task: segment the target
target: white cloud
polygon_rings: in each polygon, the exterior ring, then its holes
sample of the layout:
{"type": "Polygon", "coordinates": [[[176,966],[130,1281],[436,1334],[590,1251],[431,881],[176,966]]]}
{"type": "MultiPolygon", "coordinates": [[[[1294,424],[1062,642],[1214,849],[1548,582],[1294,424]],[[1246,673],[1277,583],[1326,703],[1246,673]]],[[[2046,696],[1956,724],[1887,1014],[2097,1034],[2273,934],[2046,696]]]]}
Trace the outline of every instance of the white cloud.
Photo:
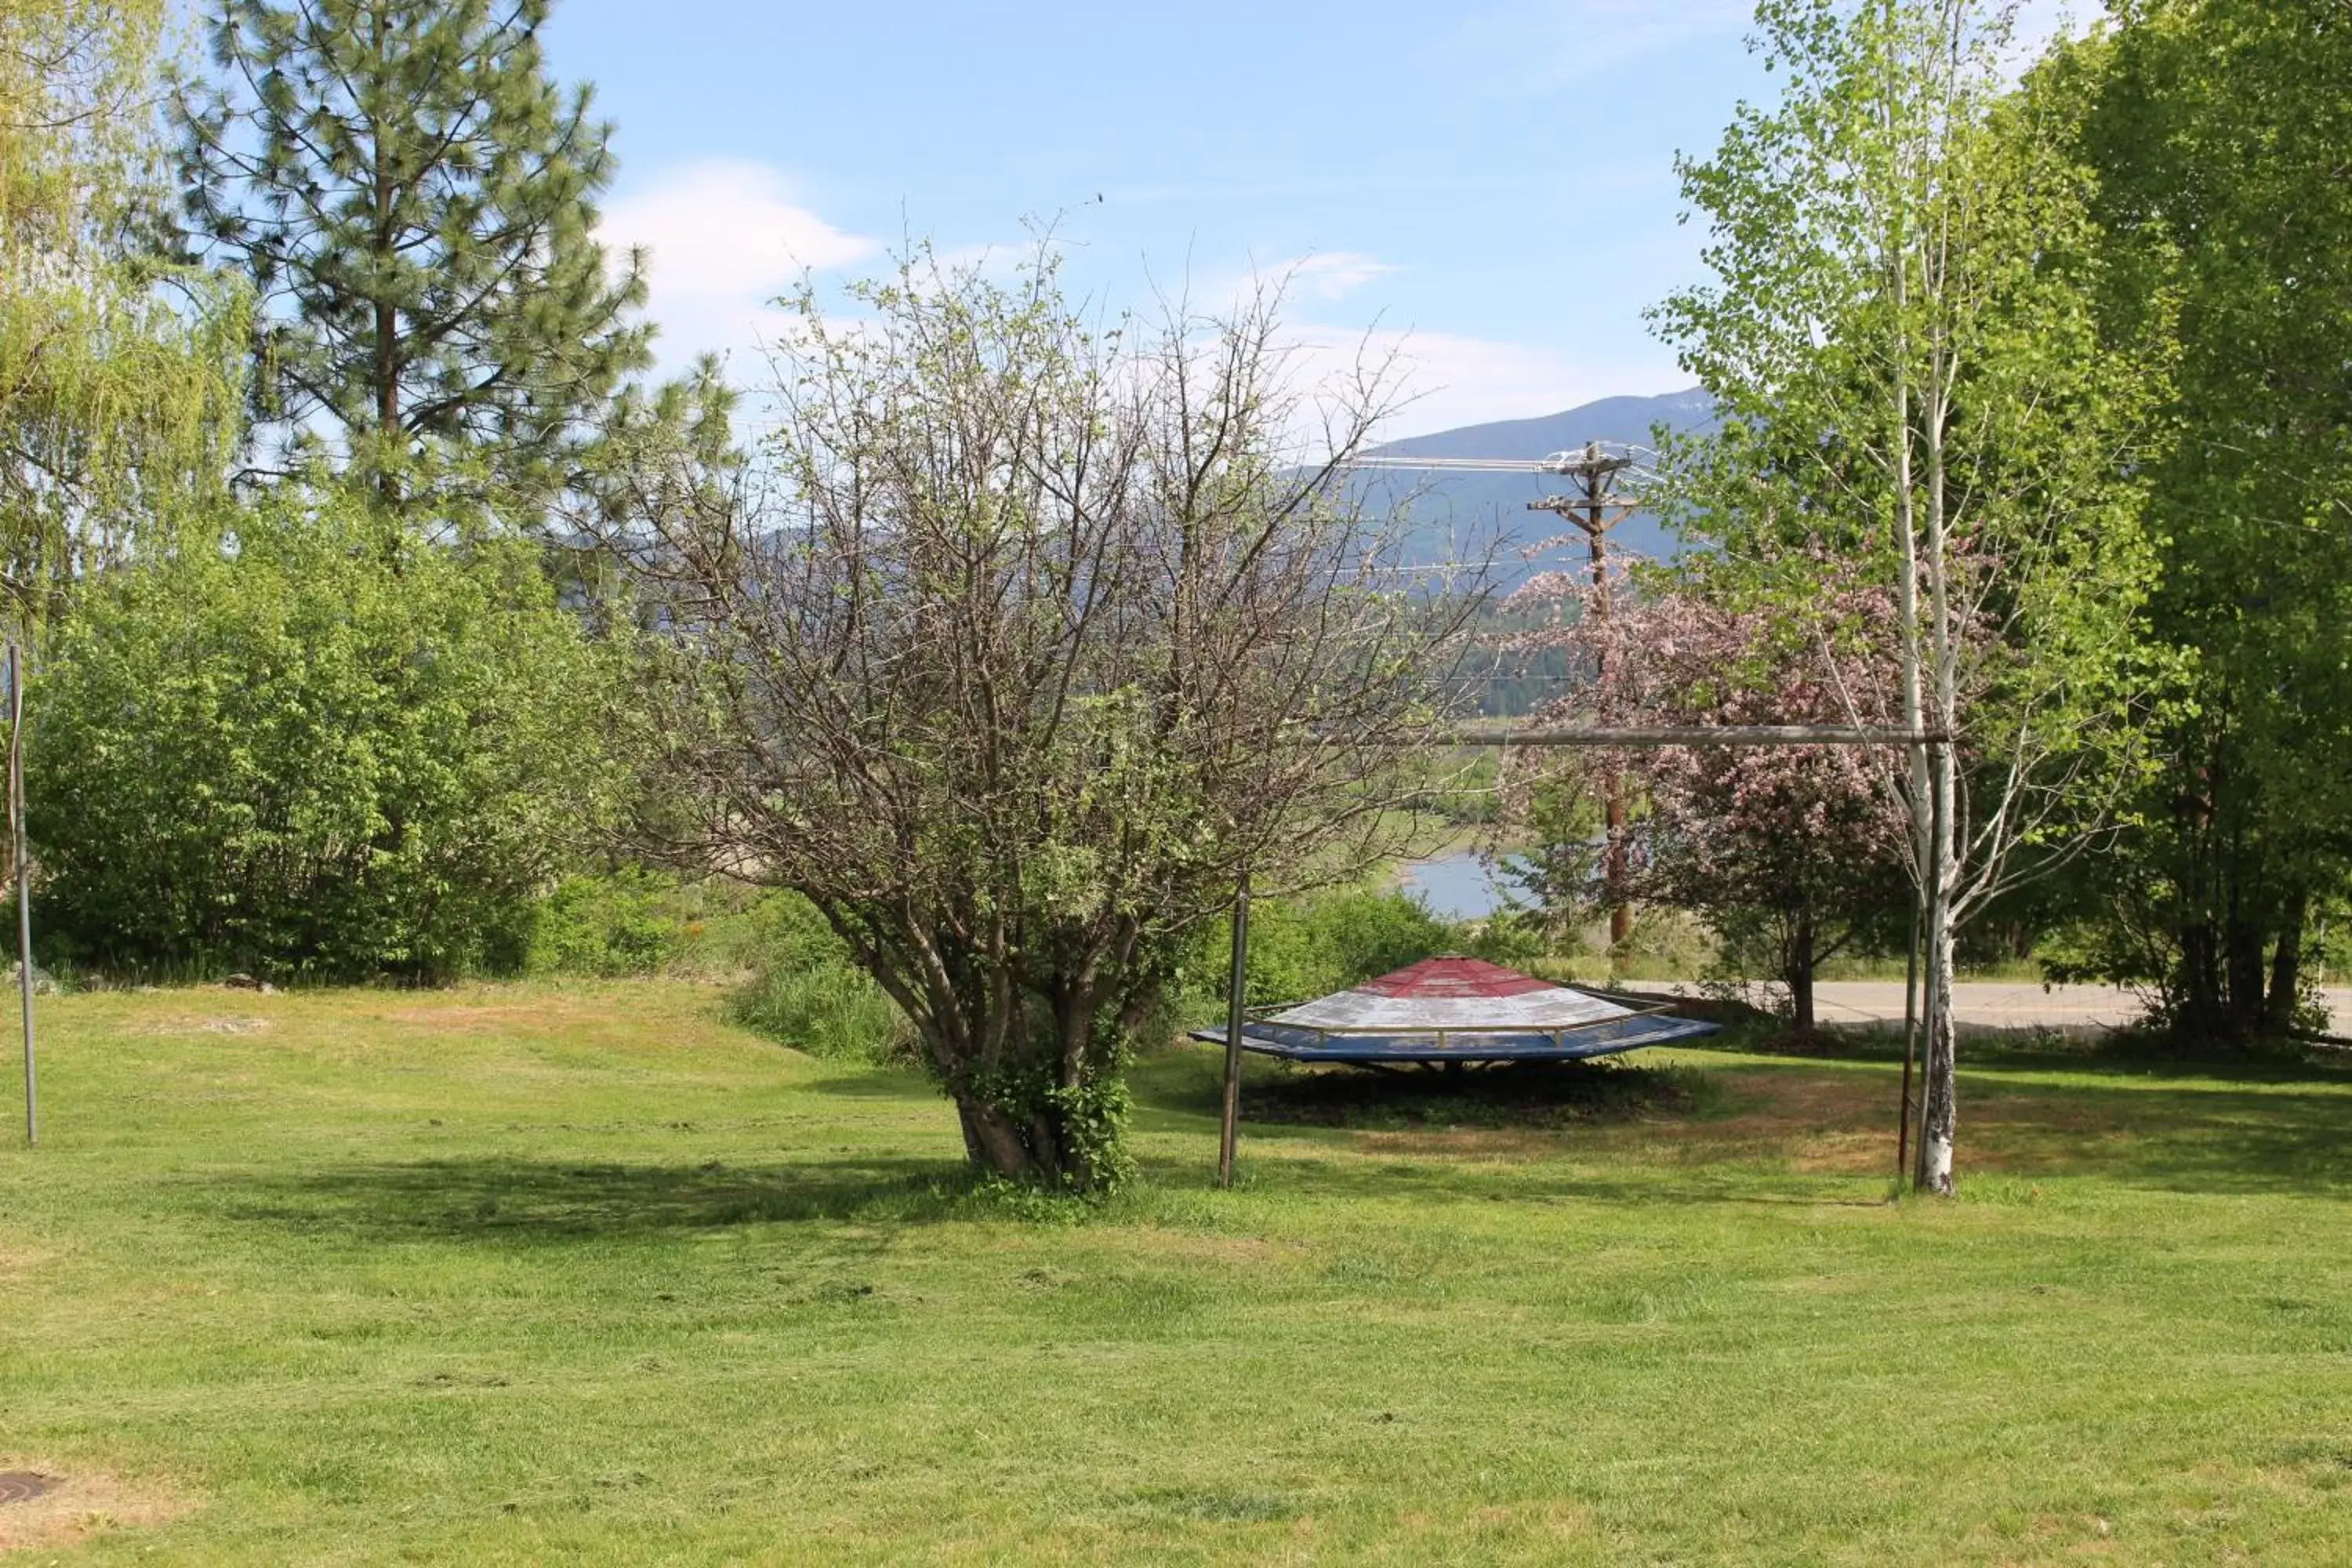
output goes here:
{"type": "Polygon", "coordinates": [[[1342,251],[1307,255],[1276,270],[1276,276],[1288,278],[1292,289],[1328,300],[1336,300],[1381,278],[1403,269],[1362,253],[1342,251]]]}
{"type": "Polygon", "coordinates": [[[1254,258],[1237,268],[1213,269],[1197,278],[1188,270],[1173,283],[1174,299],[1180,302],[1213,310],[1239,310],[1254,301],[1279,294],[1287,305],[1306,300],[1337,301],[1404,268],[1364,253],[1349,251],[1308,252],[1271,263],[1261,263],[1254,258]]]}
{"type": "Polygon", "coordinates": [[[875,240],[845,232],[793,199],[790,183],[782,173],[761,163],[739,162],[703,162],[667,171],[646,186],[608,203],[601,226],[601,237],[614,248],[640,245],[649,251],[650,310],[662,328],[659,344],[664,360],[675,365],[700,351],[751,350],[774,337],[781,319],[768,302],[790,288],[803,269],[823,270],[865,259],[881,248],[875,240]]]}

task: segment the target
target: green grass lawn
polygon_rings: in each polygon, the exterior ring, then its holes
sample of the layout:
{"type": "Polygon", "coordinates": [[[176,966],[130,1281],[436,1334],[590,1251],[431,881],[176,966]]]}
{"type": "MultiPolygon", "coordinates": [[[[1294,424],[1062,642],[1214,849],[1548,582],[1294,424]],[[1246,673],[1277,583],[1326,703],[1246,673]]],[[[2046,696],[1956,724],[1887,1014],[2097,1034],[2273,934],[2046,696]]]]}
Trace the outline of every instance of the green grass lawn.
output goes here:
{"type": "Polygon", "coordinates": [[[651,984],[261,996],[208,989],[46,1001],[45,1145],[0,1151],[0,1465],[78,1478],[49,1500],[0,1508],[0,1535],[42,1563],[2352,1563],[2352,1075],[2192,1077],[2017,1056],[1965,1073],[1963,1199],[1888,1203],[1893,1067],[1694,1052],[1691,1109],[1567,1125],[1250,1128],[1242,1191],[1211,1191],[1213,1061],[1173,1052],[1139,1071],[1139,1186],[1091,1215],[966,1191],[951,1116],[912,1078],[793,1056],[724,1026],[713,990],[651,984]]]}

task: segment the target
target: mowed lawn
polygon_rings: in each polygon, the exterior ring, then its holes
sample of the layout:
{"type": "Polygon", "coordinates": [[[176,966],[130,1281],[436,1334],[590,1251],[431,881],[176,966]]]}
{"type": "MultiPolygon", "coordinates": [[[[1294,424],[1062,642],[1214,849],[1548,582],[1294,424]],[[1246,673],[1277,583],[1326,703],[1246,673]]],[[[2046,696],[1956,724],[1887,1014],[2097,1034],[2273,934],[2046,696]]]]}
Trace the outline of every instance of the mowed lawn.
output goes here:
{"type": "Polygon", "coordinates": [[[1712,1085],[1704,1110],[1559,1129],[1248,1129],[1243,1190],[1211,1191],[1213,1059],[1175,1051],[1139,1069],[1137,1189],[1087,1215],[968,1192],[947,1108],[910,1077],[806,1059],[725,1026],[714,990],[637,984],[270,995],[197,989],[45,1000],[45,1144],[0,1150],[0,1467],[74,1478],[49,1499],[0,1507],[0,1536],[39,1563],[2352,1563],[2352,1074],[2210,1078],[2016,1057],[1964,1074],[1964,1197],[1889,1203],[1892,1067],[1685,1052],[1712,1085]]]}

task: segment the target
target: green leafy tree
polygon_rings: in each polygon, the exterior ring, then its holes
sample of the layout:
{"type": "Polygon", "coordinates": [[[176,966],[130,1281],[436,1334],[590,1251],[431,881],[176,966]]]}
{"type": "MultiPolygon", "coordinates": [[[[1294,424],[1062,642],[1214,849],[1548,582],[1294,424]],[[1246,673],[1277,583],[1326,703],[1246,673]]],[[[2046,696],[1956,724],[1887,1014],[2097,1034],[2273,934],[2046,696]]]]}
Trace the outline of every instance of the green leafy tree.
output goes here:
{"type": "Polygon", "coordinates": [[[2248,0],[2149,0],[2120,6],[2114,34],[2069,52],[2067,90],[2090,105],[2081,144],[2100,175],[2096,216],[2117,267],[2105,299],[2111,333],[2132,338],[2177,312],[2179,353],[2162,440],[2146,458],[2164,574],[2148,612],[2152,631],[2190,664],[2192,698],[2162,733],[2164,769],[2144,801],[2145,831],[2098,869],[2095,973],[2153,988],[2172,1023],[2200,1038],[2231,1038],[2290,1028],[2302,997],[2304,960],[2322,914],[2343,897],[2352,848],[2352,444],[2346,437],[2352,386],[2352,7],[2248,0]]]}
{"type": "Polygon", "coordinates": [[[2073,153],[2073,110],[2061,93],[2007,86],[2008,12],[1968,0],[1769,0],[1758,9],[1760,46],[1785,85],[1777,106],[1743,106],[1712,159],[1685,164],[1685,194],[1710,227],[1705,256],[1717,281],[1673,296],[1654,320],[1724,410],[1724,432],[1679,458],[1685,524],[1754,567],[1754,593],[1801,619],[1822,595],[1813,562],[1870,563],[1895,595],[1897,716],[1906,726],[1951,735],[1947,748],[1917,747],[1888,778],[1911,820],[1908,858],[1928,932],[1928,982],[1944,1004],[1927,1045],[1923,1177],[1939,1192],[1952,1186],[1958,1103],[1948,993],[1959,927],[2053,858],[2020,847],[2086,842],[2132,774],[2146,671],[2135,620],[2153,568],[2132,460],[2163,363],[2102,335],[2094,304],[2105,262],[2089,212],[2091,176],[2073,153]]]}
{"type": "Polygon", "coordinates": [[[289,447],[322,432],[385,494],[478,491],[509,510],[534,509],[573,477],[583,443],[625,376],[648,363],[642,258],[633,253],[615,272],[594,235],[596,199],[614,175],[609,124],[591,119],[588,89],[561,89],[546,74],[540,39],[551,0],[223,0],[209,26],[217,82],[190,87],[179,105],[187,212],[201,247],[249,277],[258,295],[256,411],[289,447]]]}
{"type": "Polygon", "coordinates": [[[532,898],[547,887],[568,845],[599,810],[601,667],[574,616],[558,607],[530,547],[494,542],[449,549],[287,487],[259,508],[236,514],[226,548],[190,547],[140,561],[91,584],[57,637],[27,715],[30,831],[45,874],[46,938],[58,956],[111,969],[350,979],[389,973],[429,978],[519,961],[532,898]]]}
{"type": "Polygon", "coordinates": [[[37,636],[84,574],[122,559],[137,538],[160,531],[219,482],[236,426],[236,295],[213,278],[159,262],[165,199],[155,98],[161,0],[0,0],[0,614],[18,636],[37,636]]]}

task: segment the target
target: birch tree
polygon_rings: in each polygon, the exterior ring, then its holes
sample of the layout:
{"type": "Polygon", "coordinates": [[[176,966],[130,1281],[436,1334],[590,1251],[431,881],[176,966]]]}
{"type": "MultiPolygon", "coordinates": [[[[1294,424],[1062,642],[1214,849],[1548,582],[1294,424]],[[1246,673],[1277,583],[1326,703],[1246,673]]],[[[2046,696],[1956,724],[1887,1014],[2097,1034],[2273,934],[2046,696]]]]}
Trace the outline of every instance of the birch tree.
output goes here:
{"type": "Polygon", "coordinates": [[[1709,227],[1705,257],[1715,280],[1674,295],[1653,313],[1655,325],[1725,410],[1722,435],[1681,451],[1674,463],[1684,526],[1755,570],[1798,619],[1816,591],[1801,569],[1809,550],[1874,565],[1896,598],[1897,712],[1907,729],[1950,738],[1886,763],[1883,776],[1910,820],[1906,862],[1920,897],[1935,1024],[1927,1039],[1922,1179],[1935,1192],[1953,1190],[1958,1118],[1955,1042],[1949,1002],[1957,932],[1993,899],[2087,844],[2136,764],[2134,705],[2147,674],[2134,627],[2153,565],[2131,460],[2152,391],[2149,357],[2101,340],[2090,302],[2102,261],[2088,216],[2089,174],[2071,158],[2066,105],[2010,79],[2011,10],[1969,0],[1765,0],[1755,42],[1783,85],[1778,104],[1741,106],[1713,157],[1682,164],[1685,198],[1709,227]]]}

